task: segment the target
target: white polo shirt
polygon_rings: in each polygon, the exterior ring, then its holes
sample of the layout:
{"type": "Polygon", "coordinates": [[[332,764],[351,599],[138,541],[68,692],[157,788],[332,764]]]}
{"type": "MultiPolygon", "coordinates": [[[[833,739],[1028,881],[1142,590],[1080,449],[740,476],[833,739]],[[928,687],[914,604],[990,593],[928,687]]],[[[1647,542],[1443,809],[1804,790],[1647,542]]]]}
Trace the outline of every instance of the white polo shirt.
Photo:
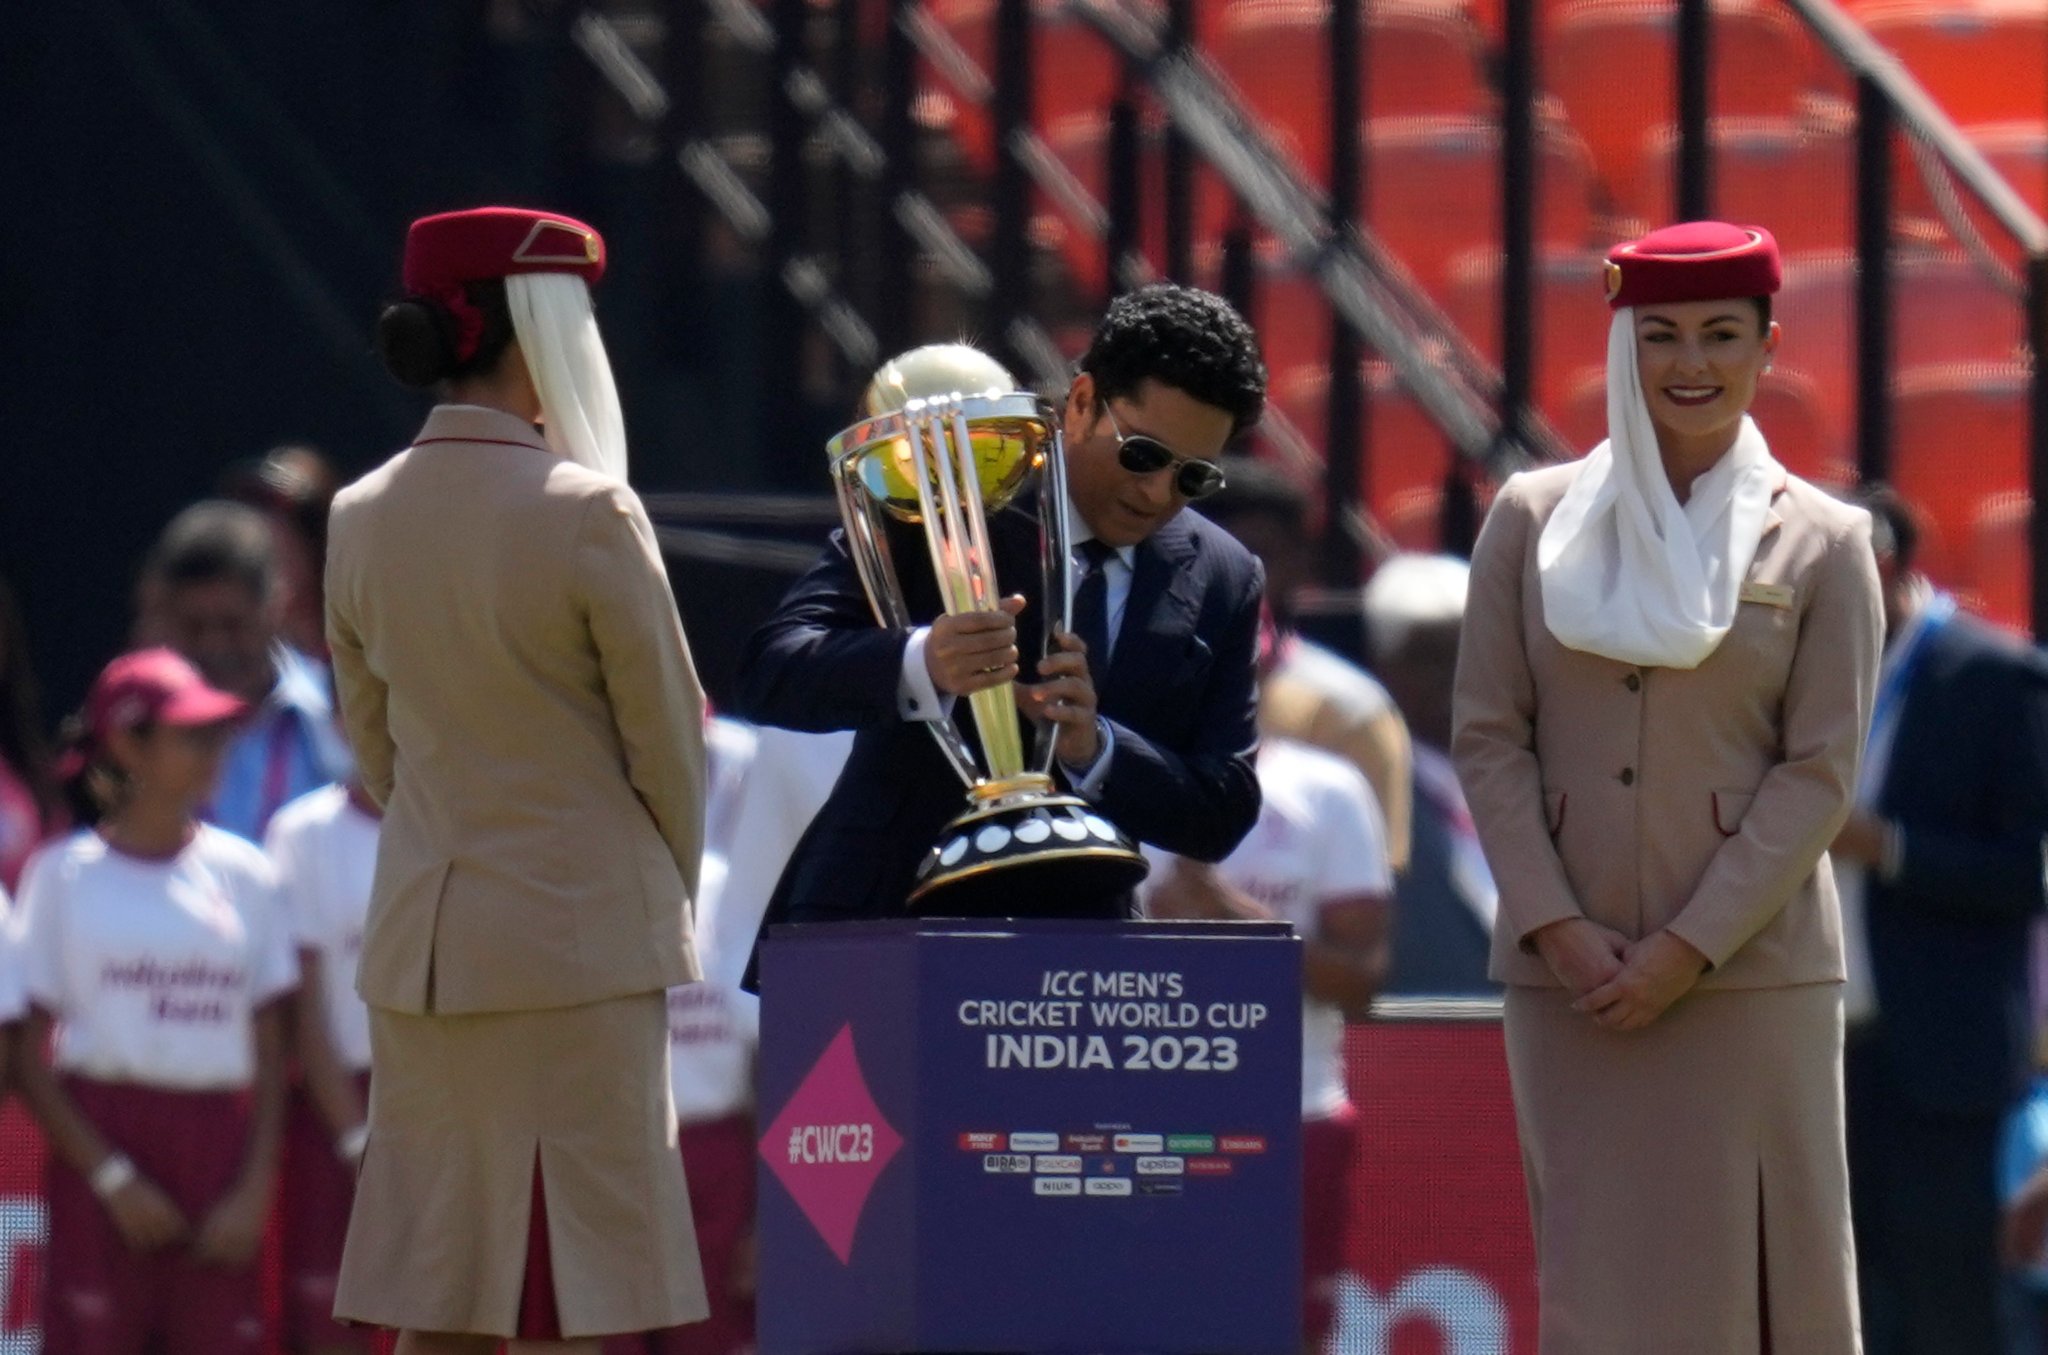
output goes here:
{"type": "Polygon", "coordinates": [[[763,765],[759,753],[766,731],[720,716],[707,729],[707,804],[705,846],[700,868],[694,936],[704,980],[670,989],[667,995],[672,1093],[679,1122],[686,1124],[716,1120],[744,1112],[752,1106],[752,1066],[758,1039],[758,1000],[736,987],[747,953],[741,949],[736,962],[728,965],[722,953],[738,944],[741,932],[749,946],[766,903],[765,893],[750,918],[729,919],[734,861],[772,855],[780,849],[778,841],[743,824],[748,804],[763,794],[775,794],[776,758],[763,765]]]}
{"type": "Polygon", "coordinates": [[[264,843],[277,877],[280,903],[295,948],[317,954],[328,1035],[343,1066],[358,1072],[369,1069],[371,1057],[367,1008],[356,992],[356,978],[376,861],[381,824],[352,801],[345,786],[329,785],[288,802],[270,821],[264,843]]]}
{"type": "MultiPolygon", "coordinates": [[[[1268,738],[1261,743],[1256,764],[1263,803],[1253,829],[1218,869],[1222,877],[1310,939],[1320,936],[1324,904],[1356,895],[1390,895],[1392,887],[1382,814],[1368,782],[1350,763],[1297,741],[1268,738]]],[[[1303,1118],[1318,1119],[1340,1112],[1348,1103],[1343,1060],[1344,1016],[1334,1005],[1305,997],[1303,1037],[1303,1118]]]]}
{"type": "Polygon", "coordinates": [[[19,920],[4,887],[0,887],[0,1026],[22,1019],[26,1012],[26,996],[22,972],[21,940],[19,932],[19,920]]]}
{"type": "Polygon", "coordinates": [[[91,829],[46,846],[31,862],[22,880],[24,974],[29,1000],[57,1018],[54,1066],[90,1078],[179,1090],[230,1090],[249,1086],[254,1072],[253,1015],[258,1007],[290,991],[298,978],[290,936],[277,904],[274,872],[259,848],[223,830],[202,824],[192,842],[174,858],[151,860],[121,854],[91,829]]]}

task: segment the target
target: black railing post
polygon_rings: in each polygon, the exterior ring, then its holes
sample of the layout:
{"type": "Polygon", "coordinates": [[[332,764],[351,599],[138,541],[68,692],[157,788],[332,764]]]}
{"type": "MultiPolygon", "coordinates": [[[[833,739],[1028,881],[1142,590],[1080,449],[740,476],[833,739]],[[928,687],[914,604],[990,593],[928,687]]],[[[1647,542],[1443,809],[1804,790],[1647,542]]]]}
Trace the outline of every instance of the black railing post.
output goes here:
{"type": "Polygon", "coordinates": [[[1892,336],[1892,159],[1893,115],[1881,87],[1867,75],[1858,79],[1856,220],[1855,227],[1858,266],[1856,325],[1857,390],[1856,421],[1858,476],[1867,483],[1890,479],[1893,462],[1891,407],[1892,336]]]}
{"type": "Polygon", "coordinates": [[[1679,144],[1676,209],[1679,220],[1701,220],[1712,215],[1712,179],[1709,122],[1713,58],[1711,0],[1679,0],[1678,40],[1676,49],[1679,144]]]}
{"type": "MultiPolygon", "coordinates": [[[[836,209],[829,214],[832,233],[830,267],[842,295],[862,307],[870,298],[869,280],[874,262],[870,251],[862,247],[861,221],[851,205],[861,200],[863,188],[861,177],[843,156],[836,162],[833,187],[836,209]]],[[[861,0],[833,0],[832,97],[840,109],[857,110],[861,103],[861,0]]],[[[842,373],[855,375],[862,384],[870,373],[854,373],[836,344],[833,353],[842,373]]]]}
{"type": "Polygon", "coordinates": [[[1134,82],[1127,73],[1125,83],[1111,109],[1107,172],[1106,287],[1105,304],[1124,291],[1124,262],[1137,252],[1140,232],[1139,129],[1134,82]]]}
{"type": "Polygon", "coordinates": [[[1031,179],[1016,147],[1022,133],[1032,129],[1032,27],[1030,0],[998,0],[995,30],[995,76],[992,108],[997,151],[993,191],[992,286],[984,328],[1002,360],[1016,366],[1016,356],[1005,337],[1011,323],[1031,312],[1030,255],[1031,179]]]}
{"type": "MultiPolygon", "coordinates": [[[[705,198],[684,175],[671,173],[656,177],[654,237],[660,244],[658,306],[680,316],[702,295],[706,231],[705,198]]],[[[662,51],[660,72],[671,97],[660,131],[660,144],[673,148],[708,134],[704,92],[704,31],[707,20],[705,0],[671,0],[662,51]]],[[[698,333],[693,325],[668,326],[663,349],[688,347],[690,340],[677,338],[698,333]]],[[[703,359],[702,353],[680,353],[675,360],[689,366],[703,359]]]]}
{"type": "Polygon", "coordinates": [[[1536,139],[1536,106],[1539,54],[1535,22],[1535,0],[1510,0],[1506,8],[1503,53],[1502,177],[1502,258],[1499,331],[1503,369],[1500,415],[1501,440],[1512,446],[1523,445],[1532,395],[1537,330],[1531,308],[1535,262],[1535,211],[1540,187],[1536,139]]]}
{"type": "Polygon", "coordinates": [[[1251,224],[1240,214],[1234,217],[1222,240],[1222,253],[1219,271],[1218,291],[1241,315],[1249,320],[1254,316],[1256,283],[1256,259],[1251,224]]]}
{"type": "Polygon", "coordinates": [[[916,248],[898,213],[900,201],[916,188],[916,147],[913,111],[919,62],[909,23],[919,0],[867,0],[886,5],[888,17],[884,40],[882,105],[878,140],[885,159],[874,200],[873,241],[878,254],[873,314],[879,348],[884,355],[899,353],[911,345],[915,316],[914,271],[916,248]]]}
{"type": "MultiPolygon", "coordinates": [[[[1193,281],[1193,159],[1186,139],[1177,126],[1169,126],[1166,133],[1163,158],[1166,267],[1167,277],[1180,282],[1193,281]]],[[[1167,53],[1172,60],[1187,60],[1195,47],[1193,0],[1167,0],[1167,53]]]]}
{"type": "MultiPolygon", "coordinates": [[[[1326,444],[1323,450],[1325,511],[1319,571],[1323,584],[1336,588],[1355,587],[1361,580],[1360,548],[1348,525],[1350,508],[1360,501],[1374,452],[1367,429],[1367,392],[1363,378],[1364,349],[1359,336],[1342,315],[1331,314],[1326,444]]],[[[1367,188],[1361,141],[1367,92],[1364,86],[1365,0],[1331,0],[1329,43],[1330,137],[1331,155],[1329,225],[1331,236],[1342,239],[1354,235],[1364,207],[1367,188]]]]}
{"type": "Polygon", "coordinates": [[[770,12],[776,35],[768,75],[767,119],[771,145],[768,199],[770,234],[762,278],[762,350],[756,355],[765,460],[776,483],[811,488],[816,484],[816,450],[803,446],[802,401],[792,397],[793,374],[799,371],[807,321],[804,309],[784,281],[785,269],[804,251],[807,238],[804,152],[807,140],[806,119],[788,93],[792,73],[802,62],[807,9],[806,0],[774,0],[770,12]]]}
{"type": "Polygon", "coordinates": [[[2028,260],[2026,294],[2028,339],[2032,360],[2029,376],[2029,491],[2031,500],[2028,531],[2030,574],[2030,624],[2037,643],[2048,636],[2048,255],[2035,255],[2028,260]]]}

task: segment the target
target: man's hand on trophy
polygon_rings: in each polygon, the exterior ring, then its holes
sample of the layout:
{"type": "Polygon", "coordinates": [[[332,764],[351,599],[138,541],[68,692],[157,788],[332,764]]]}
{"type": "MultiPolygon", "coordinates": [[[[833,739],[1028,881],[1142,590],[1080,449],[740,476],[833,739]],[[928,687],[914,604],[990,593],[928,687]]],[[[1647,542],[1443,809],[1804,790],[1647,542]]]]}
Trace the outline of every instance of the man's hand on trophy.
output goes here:
{"type": "Polygon", "coordinates": [[[1016,688],[1019,706],[1030,719],[1056,724],[1055,753],[1060,762],[1071,768],[1091,767],[1101,751],[1101,736],[1097,718],[1098,697],[1088,668],[1085,642],[1071,632],[1061,630],[1054,632],[1058,650],[1040,662],[1037,669],[1044,680],[1035,684],[1021,684],[1016,688]]]}
{"type": "Polygon", "coordinates": [[[937,691],[954,696],[964,696],[1014,680],[1020,671],[1015,620],[1026,604],[1021,594],[1001,599],[998,610],[945,614],[932,623],[925,643],[924,658],[929,675],[937,691]]]}

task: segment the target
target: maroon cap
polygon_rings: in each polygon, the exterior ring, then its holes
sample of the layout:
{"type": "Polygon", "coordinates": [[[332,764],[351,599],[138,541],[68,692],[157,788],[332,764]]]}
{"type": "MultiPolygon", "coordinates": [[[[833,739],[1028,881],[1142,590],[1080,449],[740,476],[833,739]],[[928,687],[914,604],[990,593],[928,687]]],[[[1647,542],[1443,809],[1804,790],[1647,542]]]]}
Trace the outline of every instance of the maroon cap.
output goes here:
{"type": "Polygon", "coordinates": [[[580,221],[560,214],[509,207],[487,207],[428,216],[412,222],[406,243],[402,279],[406,292],[416,295],[432,294],[467,283],[537,272],[571,272],[593,286],[605,272],[605,245],[597,230],[580,221]]]}
{"type": "Polygon", "coordinates": [[[1613,309],[1640,305],[1757,297],[1777,293],[1782,283],[1781,255],[1774,237],[1764,228],[1703,220],[1670,226],[1615,248],[1608,256],[1605,271],[1606,294],[1613,309]]]}
{"type": "Polygon", "coordinates": [[[249,710],[246,701],[212,687],[186,659],[166,647],[131,652],[113,660],[100,674],[87,695],[84,714],[92,742],[101,744],[113,730],[150,723],[192,727],[210,725],[239,718],[249,710]]]}

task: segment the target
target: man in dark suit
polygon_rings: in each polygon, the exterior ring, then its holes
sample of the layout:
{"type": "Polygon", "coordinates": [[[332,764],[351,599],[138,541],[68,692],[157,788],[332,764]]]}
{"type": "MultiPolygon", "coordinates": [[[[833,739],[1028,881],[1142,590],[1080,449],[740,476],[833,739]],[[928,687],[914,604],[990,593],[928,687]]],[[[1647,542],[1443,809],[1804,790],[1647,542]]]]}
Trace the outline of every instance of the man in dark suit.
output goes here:
{"type": "Polygon", "coordinates": [[[1915,521],[1896,495],[1880,489],[1866,494],[1885,592],[1887,643],[1858,805],[1831,849],[1844,874],[1851,927],[1860,893],[1875,1012],[1851,1028],[1846,1062],[1852,1202],[1870,1355],[1977,1355],[1998,1350],[1995,1158],[2000,1121],[2021,1096],[2032,1071],[2028,966],[2031,928],[2044,909],[2044,841],[2048,841],[2048,665],[2038,652],[1961,612],[1914,569],[1915,521]]]}
{"type": "MultiPolygon", "coordinates": [[[[1018,634],[1039,635],[1038,543],[1032,520],[1015,508],[990,517],[998,581],[1016,592],[995,610],[941,616],[922,541],[899,535],[894,552],[915,626],[906,632],[876,626],[841,531],[749,642],[741,670],[737,713],[756,722],[809,731],[856,729],[850,761],[786,868],[763,924],[903,916],[916,865],[966,804],[964,791],[922,722],[946,716],[954,700],[1014,679],[1023,717],[1056,725],[1057,773],[1067,787],[1137,839],[1204,862],[1223,859],[1252,827],[1260,802],[1253,764],[1258,608],[1264,582],[1255,560],[1227,534],[1182,509],[1210,487],[1216,458],[1263,410],[1265,374],[1250,327],[1221,299],[1196,289],[1160,284],[1118,298],[1099,325],[1060,413],[1067,457],[1072,531],[1083,561],[1075,630],[1041,663],[1020,662],[1018,634]]],[[[1039,912],[1087,916],[1125,916],[1129,897],[1046,897],[1039,912]]]]}

